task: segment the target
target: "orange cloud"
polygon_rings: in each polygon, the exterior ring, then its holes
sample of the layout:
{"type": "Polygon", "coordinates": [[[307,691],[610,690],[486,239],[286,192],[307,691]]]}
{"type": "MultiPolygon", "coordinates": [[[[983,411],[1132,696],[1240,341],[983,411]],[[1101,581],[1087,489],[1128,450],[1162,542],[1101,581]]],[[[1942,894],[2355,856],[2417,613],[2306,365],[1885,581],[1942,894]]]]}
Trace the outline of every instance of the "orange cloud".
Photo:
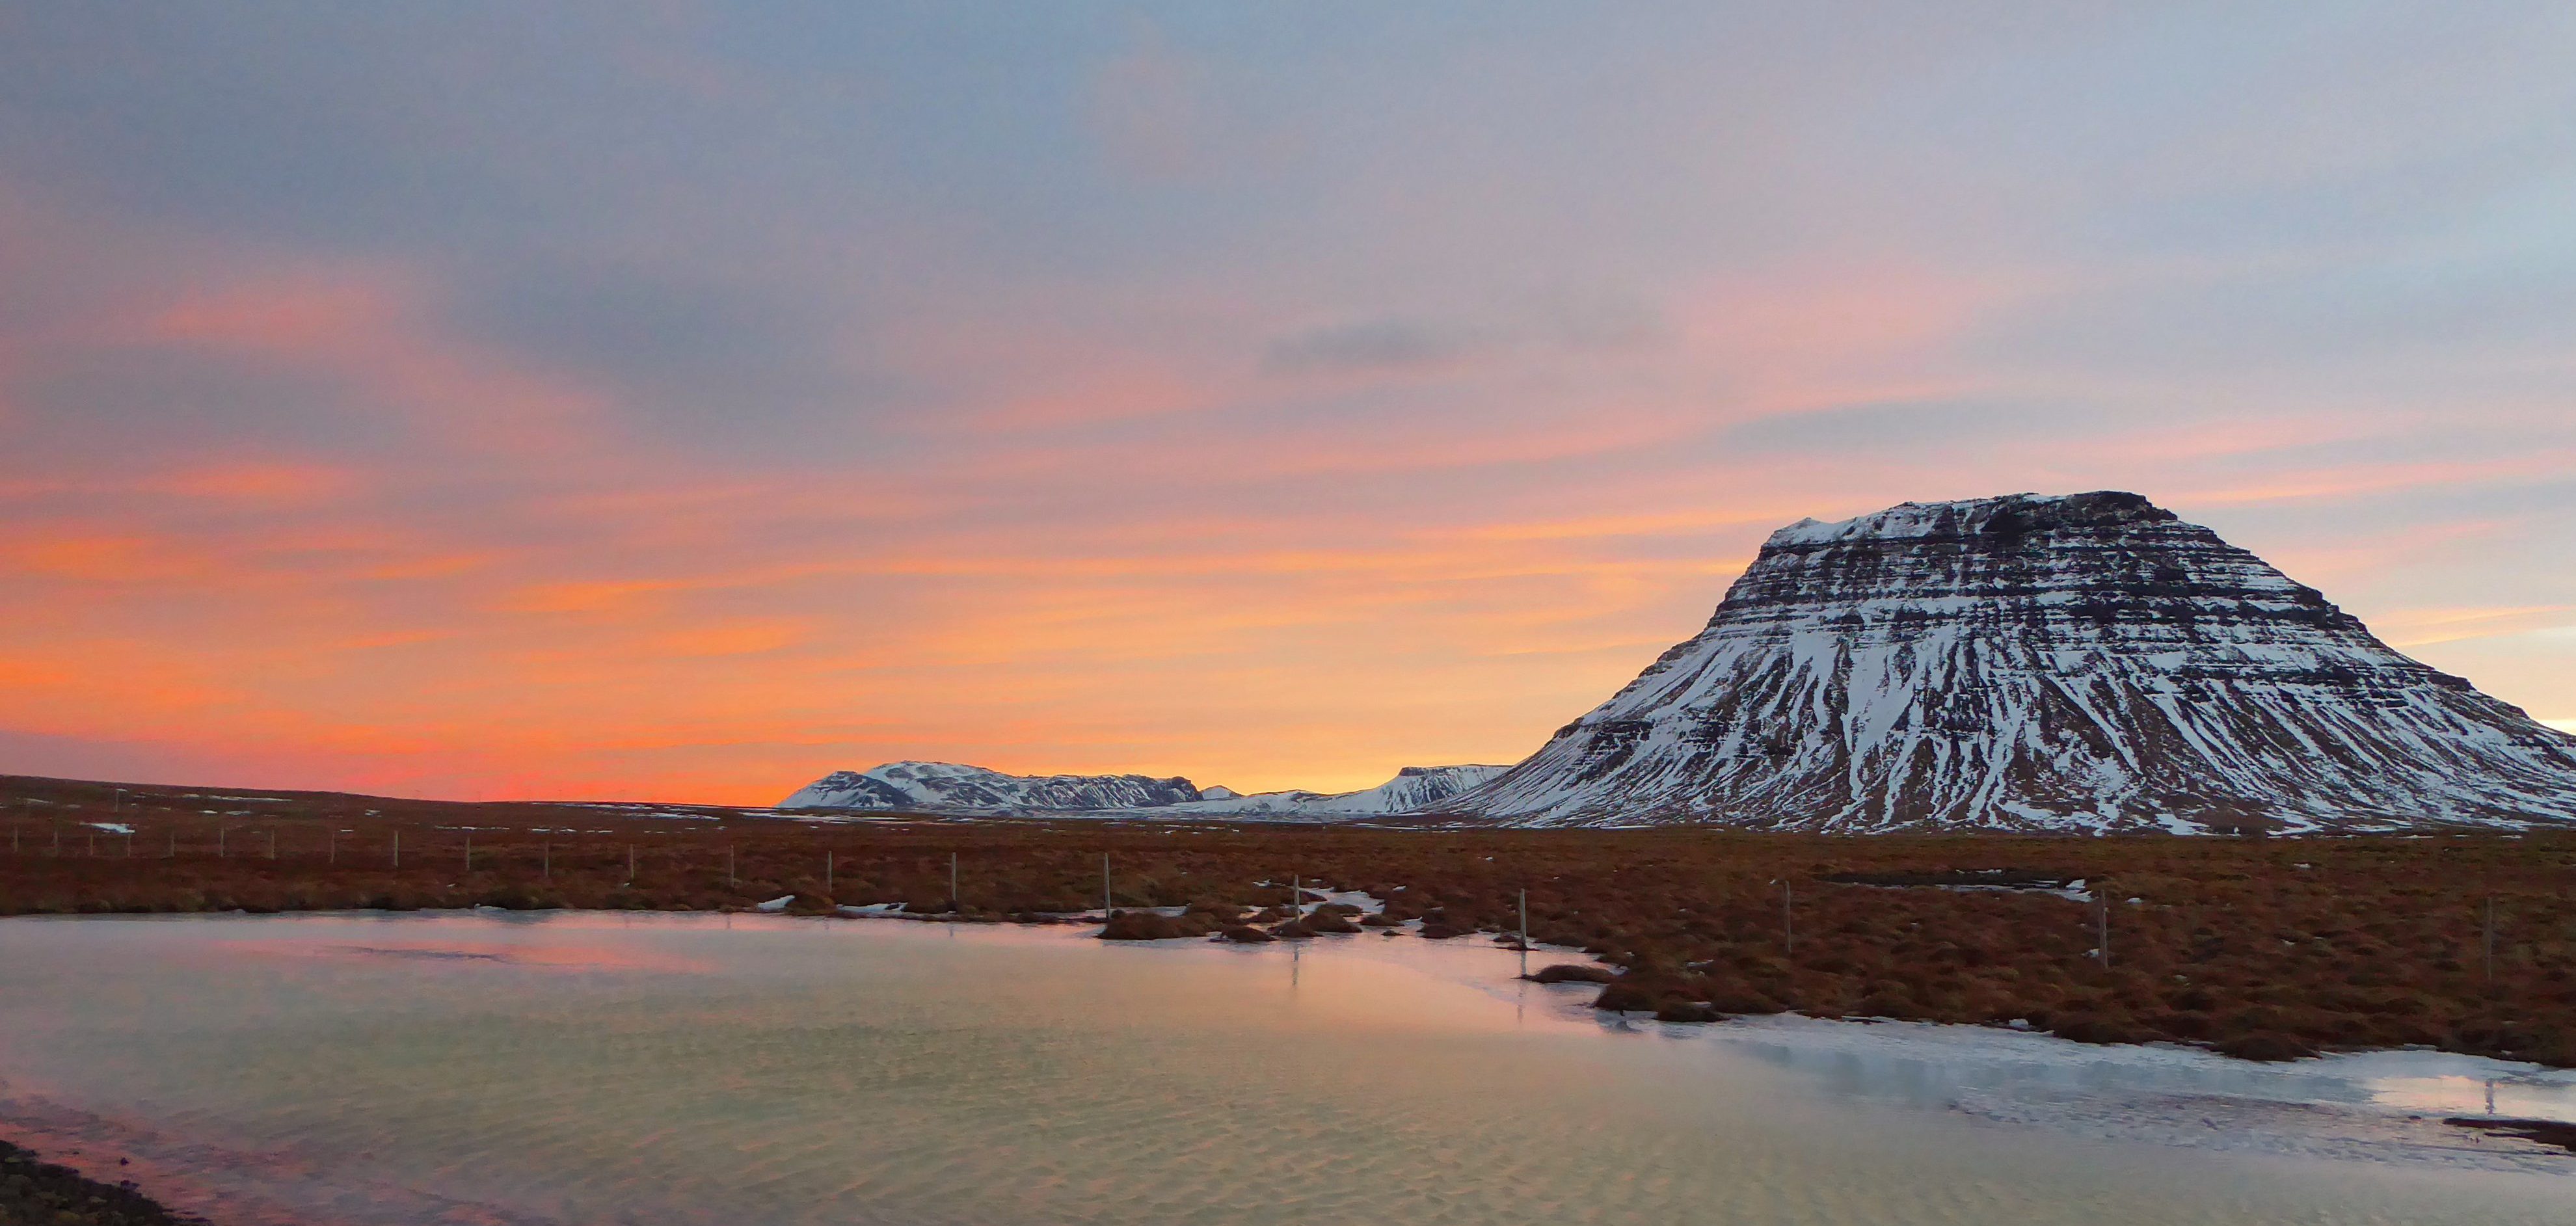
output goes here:
{"type": "Polygon", "coordinates": [[[2490,608],[2436,608],[2405,610],[2380,618],[2374,628],[2393,645],[2405,649],[2464,640],[2516,634],[2540,628],[2576,623],[2576,605],[2540,605],[2490,608]]]}
{"type": "Polygon", "coordinates": [[[163,582],[204,575],[205,561],[173,547],[169,540],[149,536],[96,533],[74,528],[57,535],[30,535],[0,545],[0,567],[24,575],[102,583],[134,584],[163,582]]]}
{"type": "Polygon", "coordinates": [[[2541,449],[2517,455],[2466,461],[2387,461],[2320,467],[2276,473],[2254,483],[2185,490],[2179,495],[2204,506],[2347,497],[2364,494],[2382,494],[2402,489],[2514,478],[2548,477],[2564,473],[2576,460],[2576,455],[2559,449],[2541,449]]]}
{"type": "Polygon", "coordinates": [[[329,500],[347,492],[355,485],[355,475],[343,468],[326,465],[253,462],[210,466],[180,471],[139,482],[141,490],[222,501],[276,504],[305,504],[329,500]]]}
{"type": "Polygon", "coordinates": [[[651,580],[619,580],[615,581],[571,581],[546,583],[523,588],[511,594],[500,606],[513,611],[548,613],[602,613],[635,609],[651,599],[689,586],[681,581],[651,580]]]}
{"type": "Polygon", "coordinates": [[[397,322],[397,290],[380,277],[360,277],[345,272],[335,276],[284,277],[255,283],[231,285],[191,295],[159,312],[148,320],[148,333],[152,339],[292,354],[335,355],[349,348],[352,337],[380,334],[397,322]]]}
{"type": "Polygon", "coordinates": [[[1563,541],[1635,536],[1692,535],[1728,529],[1760,528],[1766,531],[1801,516],[1774,510],[1764,512],[1715,514],[1696,512],[1588,516],[1544,521],[1498,523],[1469,526],[1445,534],[1468,540],[1508,542],[1525,541],[1563,541]]]}
{"type": "Polygon", "coordinates": [[[365,568],[358,573],[367,578],[391,581],[451,578],[487,568],[504,555],[493,552],[452,552],[429,555],[408,557],[365,568]]]}
{"type": "Polygon", "coordinates": [[[769,619],[731,622],[691,627],[658,635],[652,642],[658,650],[684,656],[739,656],[765,654],[807,642],[812,634],[812,624],[799,620],[769,619]]]}
{"type": "Polygon", "coordinates": [[[1950,353],[1950,346],[2001,306],[2025,299],[2043,284],[2032,276],[1941,269],[1899,258],[1821,265],[1806,263],[1728,277],[1686,294],[1675,312],[1689,350],[1715,369],[1744,410],[1765,413],[1873,402],[1927,400],[1960,393],[1975,386],[1975,377],[1950,353]]]}

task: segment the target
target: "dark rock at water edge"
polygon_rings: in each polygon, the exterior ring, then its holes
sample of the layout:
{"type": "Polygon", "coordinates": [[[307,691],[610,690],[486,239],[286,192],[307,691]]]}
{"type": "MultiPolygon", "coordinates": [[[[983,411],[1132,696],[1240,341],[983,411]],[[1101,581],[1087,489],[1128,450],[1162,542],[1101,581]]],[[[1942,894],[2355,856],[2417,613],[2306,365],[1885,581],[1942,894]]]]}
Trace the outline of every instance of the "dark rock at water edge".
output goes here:
{"type": "Polygon", "coordinates": [[[204,1219],[171,1211],[127,1183],[111,1185],[91,1179],[68,1167],[46,1162],[30,1151],[0,1140],[0,1226],[208,1226],[204,1219]]]}
{"type": "Polygon", "coordinates": [[[1098,937],[1104,940],[1144,941],[1204,937],[1219,927],[1219,921],[1202,912],[1189,912],[1179,916],[1167,916],[1153,911],[1121,911],[1110,915],[1098,937]]]}
{"type": "Polygon", "coordinates": [[[2477,1117],[2452,1117],[2445,1120],[2448,1125],[2523,1139],[2576,1152],[2576,1124],[2551,1120],[2477,1117]]]}
{"type": "Polygon", "coordinates": [[[1610,983],[1618,978],[1617,972],[1609,967],[1579,964],[1554,964],[1524,976],[1530,981],[1545,984],[1565,982],[1610,983]]]}

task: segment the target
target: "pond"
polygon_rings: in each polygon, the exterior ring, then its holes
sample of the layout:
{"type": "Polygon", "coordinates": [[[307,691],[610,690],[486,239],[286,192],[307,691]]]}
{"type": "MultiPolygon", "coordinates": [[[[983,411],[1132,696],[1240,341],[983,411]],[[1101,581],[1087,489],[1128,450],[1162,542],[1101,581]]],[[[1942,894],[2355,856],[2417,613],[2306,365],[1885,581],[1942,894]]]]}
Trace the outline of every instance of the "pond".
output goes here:
{"type": "Polygon", "coordinates": [[[1482,943],[1365,936],[1256,947],[1098,942],[1083,928],[575,912],[0,921],[0,1132],[223,1221],[389,1223],[1371,1223],[2561,1223],[2576,1219],[2576,1157],[2443,1126],[2440,1115],[2481,1109],[2576,1117],[2567,1076],[2426,1052],[2256,1067],[2167,1049],[2093,1048],[1987,1030],[1782,1020],[1698,1027],[1616,1020],[1585,1008],[1590,988],[1520,983],[1520,956],[1482,943]]]}

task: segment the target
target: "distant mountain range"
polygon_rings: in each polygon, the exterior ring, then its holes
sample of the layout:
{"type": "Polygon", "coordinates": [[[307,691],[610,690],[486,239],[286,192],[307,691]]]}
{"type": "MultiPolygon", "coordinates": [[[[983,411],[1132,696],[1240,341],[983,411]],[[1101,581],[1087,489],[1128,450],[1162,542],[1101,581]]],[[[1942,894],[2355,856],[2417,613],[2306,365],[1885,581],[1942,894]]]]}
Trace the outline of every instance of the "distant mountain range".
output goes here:
{"type": "Polygon", "coordinates": [[[1452,797],[1503,774],[1509,767],[1481,765],[1402,768],[1396,777],[1374,788],[1335,795],[1296,790],[1245,795],[1220,786],[1197,788],[1189,779],[1123,775],[1016,776],[968,765],[910,761],[884,764],[866,771],[837,771],[799,790],[780,805],[785,809],[869,810],[990,815],[1112,815],[1148,812],[1177,816],[1296,819],[1374,816],[1434,810],[1452,797]]]}
{"type": "Polygon", "coordinates": [[[1246,796],[1143,776],[1016,776],[938,763],[900,763],[828,776],[791,797],[785,807],[992,813],[1162,813],[1219,817],[1433,815],[1514,825],[1715,824],[1773,830],[2307,831],[2576,822],[2576,739],[2392,649],[2312,588],[2133,493],[2102,492],[1903,505],[1842,522],[1800,521],[1773,534],[1704,627],[1518,765],[1409,768],[1377,789],[1328,796],[1296,791],[1246,796]]]}

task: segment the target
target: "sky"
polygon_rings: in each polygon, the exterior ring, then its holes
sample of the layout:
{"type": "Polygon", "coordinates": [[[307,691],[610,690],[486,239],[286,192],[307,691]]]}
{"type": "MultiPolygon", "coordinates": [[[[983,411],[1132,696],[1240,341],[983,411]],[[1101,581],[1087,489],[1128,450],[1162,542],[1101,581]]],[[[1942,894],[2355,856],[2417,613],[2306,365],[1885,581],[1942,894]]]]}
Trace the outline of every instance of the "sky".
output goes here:
{"type": "Polygon", "coordinates": [[[2134,489],[2320,588],[2402,650],[2576,729],[2576,43],[2566,4],[983,4],[0,4],[0,772],[474,798],[575,797],[770,803],[824,771],[920,757],[1026,772],[1144,772],[1248,789],[1368,787],[1408,764],[1516,761],[1699,626],[1772,528],[1920,499],[2134,489]]]}

